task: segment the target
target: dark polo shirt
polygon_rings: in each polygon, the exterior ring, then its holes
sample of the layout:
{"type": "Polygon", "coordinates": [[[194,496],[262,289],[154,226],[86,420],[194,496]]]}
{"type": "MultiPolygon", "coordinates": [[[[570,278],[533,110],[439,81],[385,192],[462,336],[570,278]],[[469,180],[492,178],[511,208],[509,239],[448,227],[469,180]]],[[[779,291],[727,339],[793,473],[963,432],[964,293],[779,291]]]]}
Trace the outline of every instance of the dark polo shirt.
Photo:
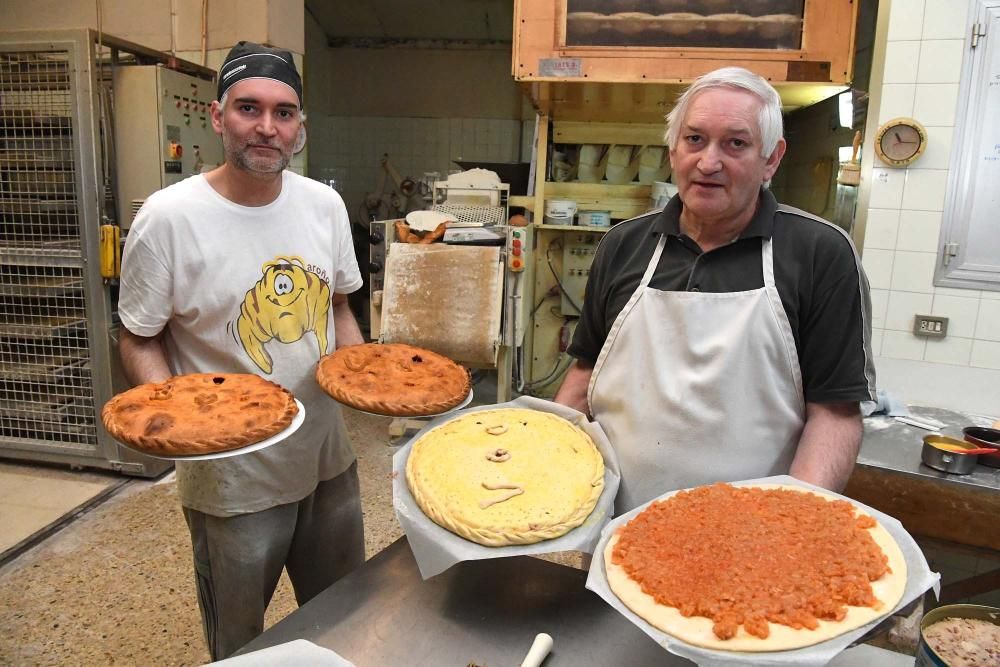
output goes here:
{"type": "Polygon", "coordinates": [[[851,240],[840,228],[802,211],[779,211],[774,195],[762,188],[758,211],[748,226],[733,243],[705,252],[680,230],[681,200],[675,195],[663,210],[620,223],[607,232],[597,248],[587,285],[583,309],[568,354],[594,365],[611,327],[640,282],[660,236],[666,235],[666,243],[649,287],[665,291],[735,292],[763,288],[761,249],[763,240],[771,237],[776,287],[793,331],[806,401],[821,403],[874,400],[875,381],[870,342],[870,305],[868,285],[851,240]]]}

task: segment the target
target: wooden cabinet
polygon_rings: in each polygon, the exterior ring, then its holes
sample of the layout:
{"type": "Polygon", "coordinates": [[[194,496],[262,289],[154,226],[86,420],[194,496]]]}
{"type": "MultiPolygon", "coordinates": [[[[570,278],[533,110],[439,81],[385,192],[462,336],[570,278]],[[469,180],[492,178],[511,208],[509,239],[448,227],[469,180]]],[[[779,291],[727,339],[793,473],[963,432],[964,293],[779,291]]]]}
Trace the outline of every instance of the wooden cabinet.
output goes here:
{"type": "Polygon", "coordinates": [[[851,81],[857,1],[848,0],[515,0],[513,76],[517,81],[576,80],[592,82],[683,82],[726,64],[743,64],[774,82],[841,84],[851,81]]]}

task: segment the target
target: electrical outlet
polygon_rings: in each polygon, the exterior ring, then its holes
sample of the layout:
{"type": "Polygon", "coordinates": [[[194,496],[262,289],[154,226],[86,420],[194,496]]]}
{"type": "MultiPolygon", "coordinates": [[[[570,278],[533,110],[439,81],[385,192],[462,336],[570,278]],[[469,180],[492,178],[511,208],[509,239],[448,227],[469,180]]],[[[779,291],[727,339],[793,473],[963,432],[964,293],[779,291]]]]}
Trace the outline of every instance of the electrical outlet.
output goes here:
{"type": "Polygon", "coordinates": [[[913,333],[918,336],[940,338],[947,336],[947,330],[949,318],[945,317],[915,314],[913,333]]]}

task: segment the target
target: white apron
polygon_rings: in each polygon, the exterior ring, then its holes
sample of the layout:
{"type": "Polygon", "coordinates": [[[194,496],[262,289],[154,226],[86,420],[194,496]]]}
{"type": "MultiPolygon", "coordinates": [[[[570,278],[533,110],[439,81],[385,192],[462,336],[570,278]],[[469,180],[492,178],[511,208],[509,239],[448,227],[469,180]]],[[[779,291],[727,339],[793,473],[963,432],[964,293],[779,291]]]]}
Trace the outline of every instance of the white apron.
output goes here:
{"type": "Polygon", "coordinates": [[[623,479],[615,502],[618,515],[668,491],[719,481],[732,481],[788,473],[804,423],[805,410],[801,376],[792,331],[775,285],[771,239],[762,240],[763,288],[743,292],[717,293],[661,291],[648,286],[665,245],[666,236],[661,236],[640,284],[615,321],[595,365],[587,391],[592,417],[601,424],[618,455],[623,479]]]}

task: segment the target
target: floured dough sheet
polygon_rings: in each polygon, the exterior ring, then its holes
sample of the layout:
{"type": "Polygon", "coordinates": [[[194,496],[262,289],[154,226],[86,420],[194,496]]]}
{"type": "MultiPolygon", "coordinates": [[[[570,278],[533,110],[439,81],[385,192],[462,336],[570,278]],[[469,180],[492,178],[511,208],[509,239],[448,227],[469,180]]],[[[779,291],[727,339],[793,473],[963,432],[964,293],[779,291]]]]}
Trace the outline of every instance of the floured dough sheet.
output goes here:
{"type": "Polygon", "coordinates": [[[454,246],[435,244],[422,246],[396,243],[390,245],[387,259],[382,314],[382,343],[405,343],[432,350],[458,362],[488,367],[495,365],[499,343],[503,284],[499,247],[454,246]]]}

